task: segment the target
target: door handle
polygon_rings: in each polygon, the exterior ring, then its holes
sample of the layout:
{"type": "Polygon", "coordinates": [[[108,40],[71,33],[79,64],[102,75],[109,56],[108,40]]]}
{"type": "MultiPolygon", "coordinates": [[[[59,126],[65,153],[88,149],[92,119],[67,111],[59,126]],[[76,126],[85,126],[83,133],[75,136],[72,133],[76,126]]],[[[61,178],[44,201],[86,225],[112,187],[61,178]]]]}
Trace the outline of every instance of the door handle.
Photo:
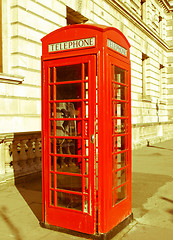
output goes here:
{"type": "Polygon", "coordinates": [[[94,145],[95,141],[95,135],[93,133],[91,136],[91,143],[93,143],[94,145]]]}

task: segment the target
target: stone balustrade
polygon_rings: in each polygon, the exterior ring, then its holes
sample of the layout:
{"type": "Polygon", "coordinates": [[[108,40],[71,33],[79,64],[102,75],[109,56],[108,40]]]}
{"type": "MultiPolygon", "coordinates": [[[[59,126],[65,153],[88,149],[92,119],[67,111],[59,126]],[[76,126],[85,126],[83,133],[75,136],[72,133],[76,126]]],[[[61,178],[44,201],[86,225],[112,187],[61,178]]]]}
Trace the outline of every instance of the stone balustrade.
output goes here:
{"type": "Polygon", "coordinates": [[[41,172],[41,132],[26,132],[24,133],[20,133],[0,134],[0,183],[5,182],[9,180],[14,180],[15,181],[18,177],[22,177],[33,173],[41,172]]]}

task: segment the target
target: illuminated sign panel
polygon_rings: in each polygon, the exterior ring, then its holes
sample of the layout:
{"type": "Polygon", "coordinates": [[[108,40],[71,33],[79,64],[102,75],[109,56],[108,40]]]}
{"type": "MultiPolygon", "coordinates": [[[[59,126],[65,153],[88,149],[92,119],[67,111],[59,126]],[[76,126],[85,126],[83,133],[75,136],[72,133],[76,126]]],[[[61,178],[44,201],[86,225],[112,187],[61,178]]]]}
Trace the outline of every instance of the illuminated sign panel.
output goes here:
{"type": "Polygon", "coordinates": [[[125,49],[125,48],[121,46],[109,39],[107,39],[107,46],[113,50],[114,50],[124,55],[125,56],[127,56],[127,49],[125,49]]]}
{"type": "Polygon", "coordinates": [[[50,53],[53,52],[68,50],[72,50],[73,49],[89,47],[95,46],[95,37],[91,37],[93,38],[89,38],[74,40],[62,42],[51,44],[48,45],[48,49],[50,53]]]}

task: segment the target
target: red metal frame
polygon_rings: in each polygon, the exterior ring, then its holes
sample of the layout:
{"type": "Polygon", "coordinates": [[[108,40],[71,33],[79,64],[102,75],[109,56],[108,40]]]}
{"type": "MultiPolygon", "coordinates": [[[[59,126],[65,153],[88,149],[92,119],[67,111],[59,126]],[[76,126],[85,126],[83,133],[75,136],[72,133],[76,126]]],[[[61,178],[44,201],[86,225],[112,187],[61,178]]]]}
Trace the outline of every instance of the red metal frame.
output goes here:
{"type": "MultiPolygon", "coordinates": [[[[68,26],[57,30],[49,34],[42,39],[43,46],[42,65],[42,135],[43,157],[43,222],[52,225],[91,234],[100,233],[106,233],[131,214],[131,94],[130,71],[130,54],[129,50],[130,46],[127,40],[121,32],[115,28],[97,25],[87,25],[84,24],[68,26]],[[77,125],[77,135],[73,136],[57,136],[57,122],[67,121],[67,118],[56,118],[56,104],[63,103],[70,103],[74,101],[79,112],[78,118],[68,118],[68,121],[75,121],[77,125]],[[70,65],[80,64],[82,71],[81,79],[76,79],[75,81],[57,82],[56,77],[57,67],[70,65]],[[83,162],[78,162],[82,167],[80,173],[64,172],[56,169],[56,166],[58,157],[80,157],[83,162]],[[57,86],[67,86],[76,83],[82,86],[81,98],[77,99],[63,99],[59,100],[55,99],[57,86]],[[55,194],[60,193],[74,194],[82,197],[82,206],[81,211],[59,206],[55,194]],[[76,177],[82,177],[82,188],[74,191],[63,189],[57,186],[57,176],[76,177]],[[65,47],[73,40],[84,39],[81,41],[88,41],[89,38],[96,40],[94,45],[83,47],[78,43],[77,47],[72,49],[58,50],[54,52],[49,52],[48,45],[56,43],[63,43],[65,47]],[[57,142],[63,139],[70,140],[78,142],[76,155],[63,154],[63,151],[57,152],[57,142]],[[119,156],[125,152],[127,157],[124,164],[121,156],[121,163],[117,165],[118,169],[115,168],[115,162],[119,156]],[[116,71],[120,71],[120,75],[125,77],[125,82],[116,83],[115,75],[116,71]],[[116,192],[125,186],[124,199],[119,192],[119,202],[115,201],[116,192]],[[118,121],[124,124],[123,132],[115,131],[114,128],[118,121]],[[119,109],[118,111],[124,111],[124,116],[117,116],[115,111],[121,104],[125,106],[124,110],[119,109]],[[83,98],[85,94],[84,89],[85,82],[88,82],[88,90],[89,94],[88,99],[83,98]],[[88,197],[88,214],[84,208],[84,198],[88,197]],[[88,79],[84,79],[86,63],[88,64],[88,79]],[[88,104],[88,118],[84,117],[86,101],[88,104]],[[117,152],[117,144],[121,144],[122,149],[117,152]],[[91,142],[91,138],[94,133],[95,138],[95,142],[91,142]],[[51,138],[55,142],[51,151],[51,138]],[[49,114],[53,105],[53,117],[49,114]],[[118,92],[120,95],[119,99],[114,95],[118,92]],[[54,198],[51,198],[50,192],[54,193],[54,198]],[[84,154],[89,150],[89,157],[84,154]],[[87,174],[86,165],[90,167],[87,174]],[[119,143],[115,143],[115,139],[119,139],[119,143]],[[86,192],[86,184],[88,184],[88,192],[86,192]],[[127,175],[124,179],[124,171],[127,175]],[[85,146],[86,141],[89,146],[85,146]],[[116,107],[113,112],[114,104],[116,107]],[[111,43],[108,44],[108,38],[111,43]],[[115,184],[120,181],[119,185],[115,184]],[[52,199],[52,206],[50,199],[52,199]]],[[[80,89],[75,90],[79,93],[80,89]]]]}
{"type": "MultiPolygon", "coordinates": [[[[95,209],[90,206],[95,204],[95,195],[94,186],[95,182],[94,177],[94,144],[91,144],[88,137],[95,132],[94,128],[95,116],[94,106],[95,98],[94,84],[90,82],[94,82],[95,74],[95,56],[87,56],[85,57],[68,58],[64,62],[62,59],[44,62],[44,67],[46,80],[45,87],[45,93],[49,93],[49,94],[45,95],[43,100],[44,104],[43,111],[46,116],[43,123],[44,135],[45,142],[43,158],[44,156],[44,163],[43,167],[44,171],[44,199],[46,211],[45,221],[49,224],[68,228],[73,230],[82,231],[89,233],[94,233],[96,228],[95,217],[95,209]],[[61,103],[63,102],[70,103],[72,102],[81,103],[82,110],[81,115],[78,119],[74,119],[78,122],[82,122],[82,132],[81,136],[57,136],[56,131],[56,121],[65,121],[67,118],[56,118],[56,103],[61,103]],[[56,86],[61,85],[80,83],[83,87],[86,81],[88,82],[89,90],[88,100],[84,98],[84,88],[83,88],[81,99],[55,100],[55,96],[52,101],[50,97],[50,86],[53,86],[53,95],[56,96],[56,86]],[[57,83],[55,79],[56,77],[56,67],[70,65],[82,64],[82,80],[63,82],[57,83]],[[80,173],[59,172],[56,168],[56,157],[69,157],[73,158],[77,157],[82,159],[82,168],[80,173]],[[82,211],[60,207],[58,205],[56,196],[58,192],[61,193],[71,194],[82,197],[82,211]],[[58,175],[78,177],[82,177],[82,192],[66,190],[57,188],[57,181],[56,179],[58,175]],[[73,155],[67,154],[57,153],[56,142],[60,139],[73,139],[83,144],[78,145],[77,148],[82,149],[73,155]],[[88,63],[89,75],[88,80],[84,80],[84,63],[88,63]],[[84,143],[87,139],[89,146],[89,156],[82,155],[81,150],[83,153],[85,149],[84,143]],[[54,69],[54,78],[53,83],[47,82],[50,78],[49,73],[49,69],[53,67],[54,69]],[[88,109],[90,117],[89,119],[84,116],[84,107],[86,102],[89,102],[88,109]],[[88,198],[89,206],[88,213],[85,213],[84,208],[84,198],[88,198]],[[85,159],[89,159],[89,171],[88,175],[85,174],[85,159]],[[88,180],[88,192],[84,191],[85,186],[84,185],[86,177],[88,180]],[[50,134],[50,122],[53,121],[53,134],[50,134]],[[50,116],[50,107],[53,103],[53,113],[54,117],[50,116]],[[50,166],[52,156],[54,159],[53,171],[50,166]],[[54,142],[52,154],[50,144],[52,139],[54,142]],[[51,186],[51,174],[54,178],[54,186],[51,186]],[[81,221],[87,223],[81,228],[81,221]],[[54,193],[54,197],[52,201],[50,193],[54,193]],[[85,125],[87,121],[87,130],[85,125]],[[68,219],[75,219],[72,221],[68,219]]],[[[68,121],[72,121],[74,118],[68,118],[68,121]]]]}

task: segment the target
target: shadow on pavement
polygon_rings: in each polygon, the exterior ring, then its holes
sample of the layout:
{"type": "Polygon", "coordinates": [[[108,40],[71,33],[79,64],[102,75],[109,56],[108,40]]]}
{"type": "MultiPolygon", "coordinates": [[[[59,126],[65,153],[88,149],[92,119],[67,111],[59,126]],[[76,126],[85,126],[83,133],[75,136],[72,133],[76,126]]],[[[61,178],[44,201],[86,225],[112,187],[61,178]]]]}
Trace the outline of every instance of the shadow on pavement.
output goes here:
{"type": "Polygon", "coordinates": [[[19,192],[30,208],[38,220],[39,221],[43,220],[42,219],[42,182],[41,173],[34,176],[32,176],[32,177],[21,182],[16,181],[15,185],[19,192]]]}
{"type": "MultiPolygon", "coordinates": [[[[171,199],[169,199],[165,197],[160,197],[161,199],[173,204],[173,200],[171,199]]],[[[167,212],[171,214],[172,216],[173,214],[173,209],[168,209],[167,212]]],[[[173,223],[173,219],[172,217],[172,221],[173,223]]]]}
{"type": "Polygon", "coordinates": [[[8,213],[8,209],[6,207],[2,207],[0,210],[0,216],[4,221],[10,229],[12,234],[14,235],[15,239],[16,240],[22,240],[22,239],[20,235],[19,231],[12,222],[11,222],[9,217],[10,213],[8,213]]]}
{"type": "Polygon", "coordinates": [[[173,149],[166,148],[152,145],[147,145],[147,147],[149,147],[161,149],[172,151],[173,151],[173,149]]]}

